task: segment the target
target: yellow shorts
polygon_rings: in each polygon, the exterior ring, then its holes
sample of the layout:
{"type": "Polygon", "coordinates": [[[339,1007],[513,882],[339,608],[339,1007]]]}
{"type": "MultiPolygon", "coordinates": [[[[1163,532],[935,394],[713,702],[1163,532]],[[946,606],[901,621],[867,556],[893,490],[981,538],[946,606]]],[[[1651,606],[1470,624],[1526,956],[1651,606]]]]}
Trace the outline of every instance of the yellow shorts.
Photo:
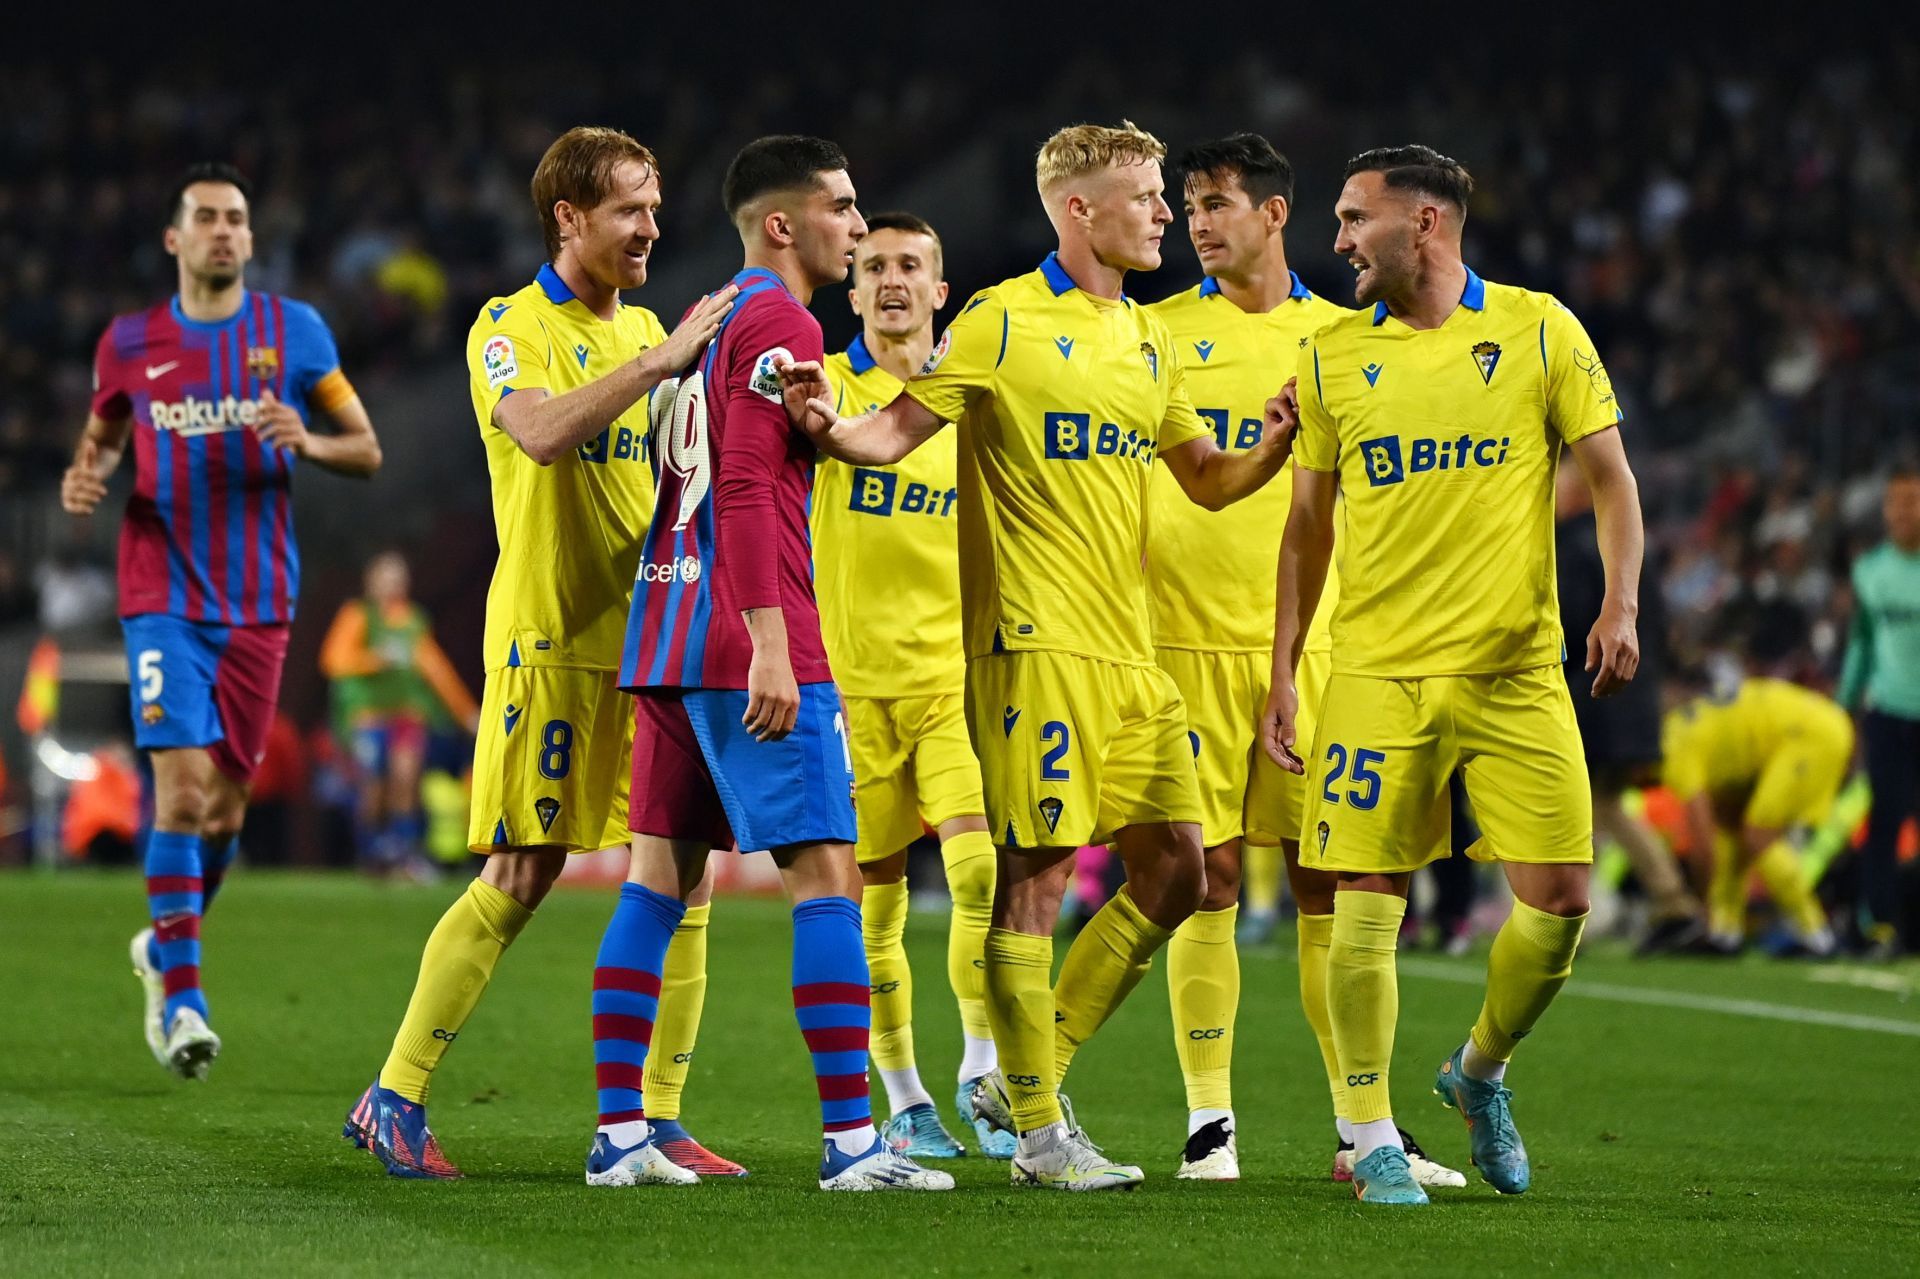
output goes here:
{"type": "Polygon", "coordinates": [[[1766,760],[1745,807],[1744,822],[1749,827],[1780,830],[1819,824],[1827,817],[1851,764],[1854,743],[1852,724],[1844,716],[1836,714],[1832,725],[1790,737],[1766,760]]]}
{"type": "MultiPolygon", "coordinates": [[[[1268,757],[1262,744],[1256,744],[1246,803],[1245,842],[1258,845],[1277,845],[1283,840],[1301,840],[1308,778],[1283,770],[1268,757]]],[[[1296,669],[1297,712],[1295,753],[1310,761],[1313,739],[1321,701],[1330,672],[1331,654],[1327,651],[1304,652],[1296,669]]]]}
{"type": "Polygon", "coordinates": [[[471,851],[488,854],[498,847],[559,847],[573,853],[626,845],[630,763],[634,719],[632,697],[616,688],[613,671],[521,665],[490,671],[486,677],[473,763],[473,791],[468,840],[471,851]]]}
{"type": "Polygon", "coordinates": [[[1270,654],[1202,651],[1187,649],[1157,649],[1155,662],[1172,680],[1185,704],[1190,743],[1193,750],[1202,817],[1203,845],[1210,848],[1242,836],[1251,767],[1256,753],[1259,718],[1264,708],[1271,667],[1270,654]]]}
{"type": "Polygon", "coordinates": [[[995,841],[1005,847],[1072,847],[1109,841],[1118,830],[1134,824],[1201,821],[1202,815],[1184,704],[1171,678],[1156,667],[1114,663],[1057,651],[997,653],[967,661],[967,714],[981,769],[986,813],[995,841]]]}
{"type": "Polygon", "coordinates": [[[845,697],[849,744],[856,782],[855,803],[859,835],[855,856],[863,863],[884,859],[907,848],[927,827],[935,827],[955,817],[984,814],[980,771],[969,738],[961,695],[947,695],[886,699],[845,697]]]}
{"type": "Polygon", "coordinates": [[[1405,873],[1449,854],[1449,778],[1461,769],[1483,837],[1467,851],[1476,859],[1536,863],[1591,862],[1591,798],[1582,745],[1562,669],[1556,664],[1508,674],[1389,679],[1334,673],[1328,681],[1307,770],[1307,803],[1301,865],[1351,873],[1405,873]]]}

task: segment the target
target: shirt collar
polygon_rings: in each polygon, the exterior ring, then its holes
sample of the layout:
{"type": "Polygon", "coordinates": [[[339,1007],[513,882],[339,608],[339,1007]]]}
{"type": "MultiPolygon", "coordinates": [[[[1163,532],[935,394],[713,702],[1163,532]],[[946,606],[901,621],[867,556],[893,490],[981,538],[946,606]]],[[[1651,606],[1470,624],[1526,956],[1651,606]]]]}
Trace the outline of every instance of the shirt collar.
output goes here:
{"type": "MultiPolygon", "coordinates": [[[[1469,266],[1466,270],[1466,281],[1459,305],[1476,312],[1484,311],[1486,286],[1484,282],[1469,266]]],[[[1382,301],[1375,304],[1372,323],[1376,327],[1383,323],[1389,314],[1386,302],[1382,301]]]]}
{"type": "MultiPolygon", "coordinates": [[[[1312,296],[1310,291],[1304,284],[1296,272],[1289,270],[1291,285],[1288,300],[1306,300],[1312,296]]],[[[1199,288],[1199,296],[1205,298],[1221,292],[1221,287],[1217,278],[1209,276],[1205,278],[1199,288]]]]}
{"type": "Polygon", "coordinates": [[[731,282],[738,287],[742,298],[749,294],[770,287],[777,288],[784,292],[791,293],[781,278],[773,271],[764,267],[748,267],[743,269],[734,276],[731,282]]]}
{"type": "Polygon", "coordinates": [[[567,285],[551,262],[541,266],[535,278],[549,300],[556,305],[562,305],[574,300],[576,295],[567,285]]]}
{"type": "Polygon", "coordinates": [[[846,353],[851,370],[856,376],[865,374],[876,366],[877,362],[871,354],[864,340],[864,332],[854,338],[846,353]]]}
{"type": "Polygon", "coordinates": [[[1059,261],[1057,252],[1048,254],[1040,265],[1039,270],[1045,279],[1054,296],[1058,297],[1076,288],[1076,284],[1059,261]]]}

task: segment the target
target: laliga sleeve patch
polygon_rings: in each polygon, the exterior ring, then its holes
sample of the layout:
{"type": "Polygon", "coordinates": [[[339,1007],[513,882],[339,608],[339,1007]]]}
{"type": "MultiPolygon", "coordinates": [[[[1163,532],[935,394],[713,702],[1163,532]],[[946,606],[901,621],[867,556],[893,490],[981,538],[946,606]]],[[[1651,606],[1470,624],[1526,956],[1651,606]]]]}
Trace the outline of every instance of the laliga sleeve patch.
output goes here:
{"type": "Polygon", "coordinates": [[[776,346],[762,353],[756,360],[749,384],[750,391],[778,404],[783,399],[780,379],[775,367],[775,359],[793,360],[792,353],[783,347],[776,346]]]}
{"type": "Polygon", "coordinates": [[[489,339],[483,349],[483,364],[489,389],[493,389],[518,374],[517,359],[515,349],[511,339],[502,335],[496,335],[489,339]]]}
{"type": "Polygon", "coordinates": [[[951,331],[949,327],[941,336],[921,368],[920,375],[930,375],[936,371],[949,351],[951,343],[951,331]]]}

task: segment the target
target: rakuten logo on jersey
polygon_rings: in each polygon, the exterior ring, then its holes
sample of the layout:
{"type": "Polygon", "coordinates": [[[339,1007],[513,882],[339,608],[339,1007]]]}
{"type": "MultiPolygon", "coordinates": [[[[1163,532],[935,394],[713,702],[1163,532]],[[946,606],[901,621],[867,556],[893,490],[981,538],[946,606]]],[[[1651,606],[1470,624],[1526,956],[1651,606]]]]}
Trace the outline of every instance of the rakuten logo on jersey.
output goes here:
{"type": "Polygon", "coordinates": [[[149,418],[156,430],[171,430],[183,436],[195,436],[255,426],[259,420],[260,405],[255,400],[244,400],[230,395],[218,401],[209,401],[190,396],[178,402],[155,399],[149,405],[149,418]]]}
{"type": "Polygon", "coordinates": [[[683,582],[690,584],[698,582],[702,574],[701,560],[693,556],[683,556],[666,563],[641,562],[636,580],[645,583],[660,583],[683,582]]]}

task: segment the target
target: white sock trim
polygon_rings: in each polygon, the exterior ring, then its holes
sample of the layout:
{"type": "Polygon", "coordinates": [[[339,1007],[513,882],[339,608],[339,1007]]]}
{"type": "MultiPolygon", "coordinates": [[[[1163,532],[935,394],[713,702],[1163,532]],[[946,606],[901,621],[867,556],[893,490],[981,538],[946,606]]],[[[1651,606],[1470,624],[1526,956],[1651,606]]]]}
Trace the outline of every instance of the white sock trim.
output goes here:
{"type": "Polygon", "coordinates": [[[888,1096],[891,1114],[897,1115],[917,1104],[932,1104],[933,1100],[919,1077],[916,1066],[910,1066],[899,1070],[878,1070],[888,1096]]]}
{"type": "Polygon", "coordinates": [[[1230,1131],[1238,1131],[1232,1109],[1202,1108],[1191,1111],[1189,1115],[1188,1136],[1191,1136],[1207,1125],[1219,1120],[1226,1120],[1230,1131]]]}
{"type": "Polygon", "coordinates": [[[957,1077],[957,1083],[969,1083],[994,1071],[998,1065],[996,1044],[991,1038],[979,1038],[969,1035],[963,1035],[963,1055],[957,1077]]]}
{"type": "Polygon", "coordinates": [[[1352,1125],[1356,1161],[1364,1159],[1381,1147],[1404,1149],[1392,1116],[1379,1120],[1359,1122],[1352,1125]]]}
{"type": "Polygon", "coordinates": [[[597,1131],[607,1136],[611,1145],[623,1149],[630,1149],[646,1141],[650,1132],[649,1124],[646,1119],[619,1122],[600,1126],[597,1131]]]}
{"type": "Polygon", "coordinates": [[[869,1123],[858,1128],[824,1133],[825,1139],[833,1144],[836,1150],[843,1155],[856,1156],[865,1153],[876,1141],[877,1133],[873,1125],[869,1123]]]}

